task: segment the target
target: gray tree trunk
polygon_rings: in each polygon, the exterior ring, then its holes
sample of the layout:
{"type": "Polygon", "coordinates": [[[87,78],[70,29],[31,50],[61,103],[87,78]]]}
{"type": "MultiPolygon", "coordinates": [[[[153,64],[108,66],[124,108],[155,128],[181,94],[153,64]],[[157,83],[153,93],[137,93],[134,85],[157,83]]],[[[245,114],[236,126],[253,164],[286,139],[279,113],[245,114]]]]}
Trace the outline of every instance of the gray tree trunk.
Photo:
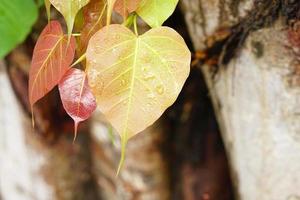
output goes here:
{"type": "Polygon", "coordinates": [[[231,169],[231,174],[236,190],[237,198],[244,200],[300,200],[300,64],[300,29],[297,25],[299,14],[299,1],[291,1],[290,5],[284,5],[287,1],[231,0],[183,0],[181,4],[193,43],[196,50],[207,53],[211,58],[204,58],[198,66],[203,72],[221,129],[222,135],[229,158],[231,169]],[[213,48],[220,44],[222,51],[213,56],[209,54],[214,54],[213,48]],[[289,13],[285,8],[289,8],[295,13],[289,13]],[[237,52],[231,47],[237,46],[237,52]]]}

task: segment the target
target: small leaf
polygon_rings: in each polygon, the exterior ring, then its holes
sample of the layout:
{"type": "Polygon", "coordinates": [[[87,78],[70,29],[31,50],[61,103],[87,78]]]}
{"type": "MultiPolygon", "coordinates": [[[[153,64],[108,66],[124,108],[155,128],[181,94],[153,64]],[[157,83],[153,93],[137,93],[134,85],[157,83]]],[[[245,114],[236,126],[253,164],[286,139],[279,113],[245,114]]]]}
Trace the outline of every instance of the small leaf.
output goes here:
{"type": "Polygon", "coordinates": [[[90,87],[87,80],[85,72],[79,69],[71,68],[65,75],[62,79],[59,84],[59,90],[64,109],[65,109],[69,116],[74,120],[75,124],[74,140],[76,139],[77,131],[77,127],[79,123],[89,118],[94,110],[96,109],[96,101],[94,96],[91,91],[90,87]]]}
{"type": "Polygon", "coordinates": [[[141,0],[116,0],[116,2],[114,6],[114,10],[122,16],[124,17],[122,18],[127,18],[128,14],[136,10],[140,1],[141,0]]]}
{"type": "Polygon", "coordinates": [[[169,106],[173,104],[182,88],[184,83],[188,76],[190,68],[191,55],[183,39],[177,32],[170,28],[166,27],[160,27],[152,29],[141,36],[137,36],[129,29],[121,25],[111,25],[105,27],[96,33],[91,39],[88,46],[86,55],[87,63],[87,72],[92,90],[97,99],[97,103],[101,111],[117,130],[121,136],[122,142],[122,155],[119,170],[123,160],[125,147],[128,139],[146,128],[155,122],[169,106]]]}
{"type": "Polygon", "coordinates": [[[50,22],[51,16],[51,12],[50,14],[51,8],[51,2],[50,4],[49,0],[44,0],[45,5],[48,19],[48,22],[50,22]]]}
{"type": "Polygon", "coordinates": [[[105,24],[106,14],[107,3],[105,1],[101,0],[91,0],[89,4],[83,8],[83,28],[81,32],[80,43],[79,48],[80,54],[83,54],[86,50],[89,41],[92,35],[102,28],[105,24]]]}
{"type": "Polygon", "coordinates": [[[75,18],[79,10],[83,7],[89,3],[89,0],[49,0],[54,7],[62,14],[66,21],[68,29],[68,35],[70,39],[70,37],[73,29],[75,18]]]}
{"type": "Polygon", "coordinates": [[[178,2],[178,0],[142,0],[137,11],[136,11],[141,18],[149,25],[152,27],[157,27],[162,25],[171,15],[174,11],[178,2]]]}
{"type": "Polygon", "coordinates": [[[44,29],[39,38],[34,49],[32,61],[30,70],[29,75],[29,98],[31,106],[37,101],[45,95],[56,86],[62,77],[69,68],[74,58],[75,50],[75,41],[74,37],[71,37],[70,44],[68,45],[67,37],[63,33],[60,23],[57,21],[51,21],[44,29]]]}
{"type": "Polygon", "coordinates": [[[36,20],[38,15],[38,9],[36,4],[34,0],[1,0],[0,3],[0,59],[7,55],[9,52],[19,44],[24,41],[27,36],[30,32],[32,27],[36,20]]]}

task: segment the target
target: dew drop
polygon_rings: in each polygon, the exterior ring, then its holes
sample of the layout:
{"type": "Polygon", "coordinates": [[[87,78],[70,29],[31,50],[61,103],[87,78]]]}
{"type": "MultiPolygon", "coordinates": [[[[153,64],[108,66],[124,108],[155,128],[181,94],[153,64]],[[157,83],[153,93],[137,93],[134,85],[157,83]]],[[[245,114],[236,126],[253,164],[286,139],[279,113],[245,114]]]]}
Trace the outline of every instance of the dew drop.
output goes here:
{"type": "Polygon", "coordinates": [[[126,82],[123,78],[121,81],[121,86],[125,86],[126,84],[126,82]]]}
{"type": "Polygon", "coordinates": [[[142,71],[145,72],[147,72],[149,68],[150,67],[142,67],[142,71]]]}
{"type": "Polygon", "coordinates": [[[123,105],[127,105],[128,101],[129,100],[124,100],[123,103],[123,105]]]}
{"type": "Polygon", "coordinates": [[[145,81],[148,81],[155,78],[154,74],[150,73],[144,73],[143,78],[145,81]]]}
{"type": "Polygon", "coordinates": [[[156,88],[156,92],[160,95],[162,95],[164,93],[164,89],[163,85],[158,85],[156,88]]]}
{"type": "Polygon", "coordinates": [[[152,104],[153,103],[147,103],[146,106],[145,111],[149,112],[150,110],[151,112],[152,104]]]}
{"type": "Polygon", "coordinates": [[[103,80],[103,78],[97,70],[93,69],[91,69],[88,73],[88,80],[90,87],[95,88],[99,91],[102,91],[104,85],[103,80]]]}
{"type": "Polygon", "coordinates": [[[151,101],[152,100],[156,97],[155,96],[152,92],[147,94],[147,99],[148,97],[151,101]]]}

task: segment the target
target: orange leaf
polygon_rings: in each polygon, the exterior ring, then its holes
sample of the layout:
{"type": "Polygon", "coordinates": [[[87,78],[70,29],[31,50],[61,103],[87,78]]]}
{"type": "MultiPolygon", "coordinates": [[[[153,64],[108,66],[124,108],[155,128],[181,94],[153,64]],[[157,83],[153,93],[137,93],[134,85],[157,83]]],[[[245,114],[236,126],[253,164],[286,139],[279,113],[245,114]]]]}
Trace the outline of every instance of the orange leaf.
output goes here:
{"type": "Polygon", "coordinates": [[[68,46],[68,38],[64,34],[61,27],[60,23],[57,21],[51,21],[44,29],[39,38],[34,49],[30,72],[29,75],[29,99],[31,107],[40,99],[56,86],[65,73],[69,68],[74,58],[75,50],[75,40],[72,36],[70,42],[68,46]]]}
{"type": "Polygon", "coordinates": [[[80,42],[80,46],[79,48],[80,54],[83,54],[86,50],[89,41],[91,37],[92,36],[99,30],[104,26],[105,26],[106,14],[107,3],[104,1],[95,0],[91,0],[89,4],[83,8],[83,19],[84,17],[83,24],[84,22],[83,28],[81,32],[80,42]]]}
{"type": "Polygon", "coordinates": [[[128,14],[136,10],[139,4],[140,0],[117,0],[114,6],[114,10],[118,13],[125,18],[127,18],[128,14]]]}

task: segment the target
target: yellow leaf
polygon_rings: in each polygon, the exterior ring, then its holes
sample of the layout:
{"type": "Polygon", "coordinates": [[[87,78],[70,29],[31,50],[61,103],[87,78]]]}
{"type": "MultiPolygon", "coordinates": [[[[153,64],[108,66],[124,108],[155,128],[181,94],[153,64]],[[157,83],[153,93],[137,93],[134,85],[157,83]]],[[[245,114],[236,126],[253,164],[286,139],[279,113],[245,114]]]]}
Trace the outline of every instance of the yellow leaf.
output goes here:
{"type": "Polygon", "coordinates": [[[89,0],[49,0],[52,5],[62,14],[66,21],[68,29],[68,33],[69,39],[72,32],[74,24],[74,21],[77,14],[80,9],[89,3],[89,0]]]}
{"type": "MultiPolygon", "coordinates": [[[[166,27],[160,27],[152,29],[144,34],[140,36],[135,35],[132,31],[121,25],[111,25],[105,27],[96,33],[91,39],[88,46],[86,55],[87,61],[87,71],[90,85],[95,96],[99,107],[106,117],[112,124],[121,136],[123,147],[125,146],[128,139],[146,128],[155,122],[169,106],[173,104],[181,90],[189,74],[190,68],[191,54],[183,39],[177,32],[170,28],[166,27]]],[[[121,152],[124,153],[124,147],[121,152]]]]}

